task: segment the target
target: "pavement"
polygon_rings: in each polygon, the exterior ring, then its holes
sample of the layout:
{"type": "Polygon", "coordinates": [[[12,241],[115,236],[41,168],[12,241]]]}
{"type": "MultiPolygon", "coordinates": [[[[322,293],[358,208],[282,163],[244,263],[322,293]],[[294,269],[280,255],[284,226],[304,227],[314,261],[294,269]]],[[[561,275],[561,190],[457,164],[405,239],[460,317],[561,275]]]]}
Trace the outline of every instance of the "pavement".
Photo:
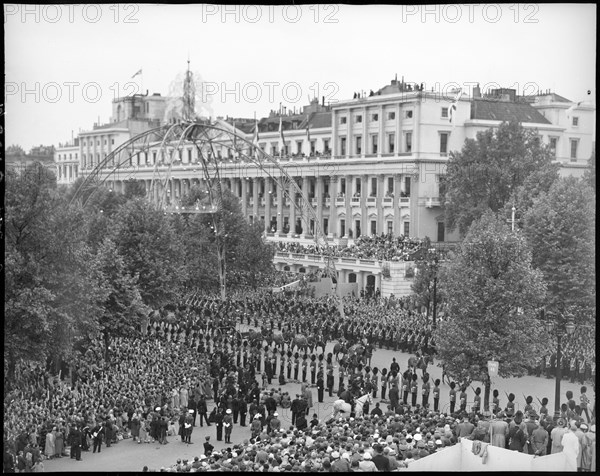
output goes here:
{"type": "MultiPolygon", "coordinates": [[[[82,463],[66,457],[44,462],[46,472],[129,471],[141,471],[145,465],[155,470],[175,464],[178,458],[192,460],[203,453],[203,444],[207,435],[216,450],[242,443],[244,439],[250,439],[250,427],[241,427],[235,424],[232,434],[232,445],[216,441],[216,427],[194,427],[191,439],[193,444],[189,445],[181,442],[179,437],[168,437],[169,444],[161,445],[157,443],[139,444],[131,439],[125,439],[107,449],[104,444],[101,453],[82,452],[82,463]]],[[[492,378],[492,390],[496,388],[500,391],[500,403],[503,409],[508,401],[504,392],[516,394],[516,410],[525,407],[524,396],[532,395],[537,408],[537,398],[547,397],[549,401],[548,408],[551,414],[554,407],[555,380],[532,376],[518,378],[492,378]]],[[[403,372],[407,367],[409,354],[386,349],[379,349],[374,352],[371,367],[388,368],[394,356],[403,372]]],[[[323,403],[318,403],[316,387],[312,387],[314,407],[309,410],[308,422],[312,417],[315,412],[321,421],[330,417],[333,411],[332,404],[338,398],[334,392],[331,398],[326,391],[323,403]]],[[[561,394],[566,402],[565,394],[568,389],[572,391],[577,402],[580,394],[580,384],[563,380],[561,384],[561,394]]],[[[293,399],[300,389],[300,384],[290,382],[280,388],[277,379],[273,379],[273,385],[268,386],[289,392],[293,399]]],[[[441,383],[440,408],[443,413],[449,410],[449,386],[441,383]]],[[[291,427],[291,411],[279,408],[278,412],[283,428],[291,427]]],[[[436,363],[429,365],[428,370],[432,381],[441,377],[442,370],[436,363]]],[[[590,384],[588,388],[588,396],[591,400],[590,409],[594,406],[595,396],[590,384]]],[[[327,344],[326,353],[332,352],[334,342],[327,344]]],[[[334,371],[336,389],[338,384],[338,372],[337,367],[334,371]]],[[[479,386],[483,389],[482,382],[472,382],[473,388],[479,386]]],[[[208,400],[209,413],[214,406],[214,401],[208,400]]],[[[381,402],[381,388],[374,402],[381,402]]],[[[473,391],[469,389],[469,407],[473,396],[473,391]]],[[[386,410],[386,403],[381,403],[381,409],[386,410]]],[[[430,394],[430,405],[434,404],[430,394]]]]}

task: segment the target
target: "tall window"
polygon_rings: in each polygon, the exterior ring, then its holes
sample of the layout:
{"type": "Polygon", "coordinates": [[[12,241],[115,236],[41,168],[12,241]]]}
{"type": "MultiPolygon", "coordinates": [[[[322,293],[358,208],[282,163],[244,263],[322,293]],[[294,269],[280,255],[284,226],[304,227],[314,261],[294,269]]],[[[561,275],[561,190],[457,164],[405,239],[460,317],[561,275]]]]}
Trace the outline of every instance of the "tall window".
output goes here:
{"type": "Polygon", "coordinates": [[[405,196],[410,196],[411,190],[411,179],[408,175],[404,177],[405,181],[405,185],[404,190],[405,196]]]}
{"type": "Polygon", "coordinates": [[[296,141],[297,145],[297,154],[301,154],[302,152],[302,145],[303,141],[296,141]]]}
{"type": "Polygon", "coordinates": [[[378,120],[378,114],[372,114],[371,118],[372,122],[377,122],[378,120]]]}
{"type": "Polygon", "coordinates": [[[441,132],[443,133],[440,133],[440,154],[446,157],[447,153],[448,143],[448,138],[449,134],[445,132],[441,132]]]}
{"type": "Polygon", "coordinates": [[[395,112],[391,111],[393,112],[388,112],[388,120],[395,120],[395,112]]]}
{"type": "Polygon", "coordinates": [[[441,117],[444,118],[448,118],[448,107],[442,107],[441,110],[441,117]]]}
{"type": "Polygon", "coordinates": [[[345,227],[345,219],[341,219],[340,222],[340,237],[344,237],[346,232],[345,227]]]}
{"type": "Polygon", "coordinates": [[[356,192],[360,194],[361,192],[361,180],[360,178],[356,178],[356,192]]]}
{"type": "Polygon", "coordinates": [[[395,149],[395,133],[389,133],[388,136],[388,153],[394,153],[395,149]]]}
{"type": "Polygon", "coordinates": [[[410,153],[412,152],[412,132],[406,132],[405,135],[405,152],[410,153]]]}
{"type": "Polygon", "coordinates": [[[572,119],[572,125],[576,127],[577,125],[578,127],[578,117],[574,116],[572,119]]]}
{"type": "Polygon", "coordinates": [[[445,226],[444,222],[440,221],[439,223],[438,221],[437,240],[439,242],[443,242],[445,239],[445,226]]]}
{"type": "Polygon", "coordinates": [[[327,235],[328,233],[328,218],[323,218],[323,233],[327,235]]]}
{"type": "Polygon", "coordinates": [[[571,161],[575,161],[577,158],[577,151],[579,139],[570,139],[570,155],[571,161]]]}
{"type": "Polygon", "coordinates": [[[557,151],[557,142],[558,138],[554,137],[550,137],[549,141],[549,145],[551,153],[554,157],[556,157],[557,151]]]}
{"type": "Polygon", "coordinates": [[[393,232],[393,221],[389,220],[387,222],[387,234],[391,235],[393,232]]]}
{"type": "Polygon", "coordinates": [[[359,155],[362,153],[362,137],[360,136],[356,136],[356,154],[359,155]]]}
{"type": "Polygon", "coordinates": [[[346,116],[340,116],[340,124],[346,124],[347,119],[346,116]]]}
{"type": "Polygon", "coordinates": [[[355,122],[358,123],[362,123],[362,115],[359,115],[355,116],[355,122]]]}
{"type": "Polygon", "coordinates": [[[329,146],[329,139],[323,139],[323,143],[324,151],[325,154],[329,154],[330,153],[329,146]]]}
{"type": "Polygon", "coordinates": [[[404,231],[403,233],[405,237],[409,237],[410,235],[410,223],[407,221],[406,221],[403,223],[404,231]]]}
{"type": "Polygon", "coordinates": [[[371,136],[371,153],[376,154],[378,153],[378,136],[379,135],[375,134],[371,136]]]}
{"type": "Polygon", "coordinates": [[[405,118],[407,119],[411,119],[413,116],[413,111],[411,110],[407,110],[405,113],[405,118]]]}
{"type": "Polygon", "coordinates": [[[346,139],[347,138],[344,137],[340,138],[340,154],[343,156],[347,155],[346,154],[346,139]]]}
{"type": "Polygon", "coordinates": [[[393,177],[388,177],[388,183],[387,190],[389,193],[393,193],[394,191],[394,181],[393,177]]]}
{"type": "Polygon", "coordinates": [[[316,140],[311,140],[310,143],[310,154],[315,154],[316,146],[316,140]]]}
{"type": "Polygon", "coordinates": [[[371,180],[371,194],[369,195],[373,196],[373,197],[377,195],[377,179],[376,177],[372,177],[371,180]]]}

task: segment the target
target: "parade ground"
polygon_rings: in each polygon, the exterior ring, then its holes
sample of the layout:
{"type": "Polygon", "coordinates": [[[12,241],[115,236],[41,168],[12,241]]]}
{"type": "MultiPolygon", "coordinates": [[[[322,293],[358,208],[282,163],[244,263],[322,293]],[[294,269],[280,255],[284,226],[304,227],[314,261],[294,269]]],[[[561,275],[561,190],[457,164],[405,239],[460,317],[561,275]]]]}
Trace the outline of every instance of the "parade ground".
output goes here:
{"type": "MultiPolygon", "coordinates": [[[[101,453],[82,452],[83,463],[65,457],[44,462],[46,472],[93,471],[106,471],[110,472],[123,471],[141,471],[145,465],[151,470],[172,466],[179,458],[191,460],[203,453],[203,445],[206,436],[210,436],[210,441],[216,450],[242,443],[250,438],[250,426],[242,427],[235,425],[232,433],[231,444],[216,441],[216,425],[200,427],[197,418],[191,439],[192,445],[182,443],[179,436],[168,437],[169,444],[163,445],[157,443],[139,444],[131,439],[125,439],[107,449],[103,443],[101,453]]],[[[516,410],[523,409],[525,396],[530,395],[534,397],[535,409],[540,405],[535,398],[547,397],[549,401],[548,409],[551,415],[554,407],[555,380],[542,377],[527,376],[519,378],[503,378],[497,377],[492,380],[492,389],[499,389],[502,409],[507,403],[506,393],[515,393],[516,410]]],[[[372,359],[372,367],[388,368],[394,356],[403,372],[407,367],[409,354],[386,349],[376,349],[372,359]]],[[[318,403],[316,387],[312,387],[313,403],[308,420],[316,413],[321,421],[329,419],[333,412],[332,403],[338,399],[334,391],[332,398],[325,391],[323,403],[318,403]]],[[[290,393],[292,400],[300,390],[300,384],[289,382],[281,388],[275,378],[270,387],[290,393]]],[[[577,399],[581,387],[578,382],[572,384],[564,379],[561,384],[561,398],[566,402],[565,392],[571,390],[577,399]]],[[[449,410],[449,384],[441,384],[440,408],[443,413],[449,410]]],[[[291,427],[291,410],[278,407],[277,411],[284,429],[291,427]]],[[[432,379],[441,378],[442,370],[436,362],[427,368],[432,379]]],[[[588,392],[592,409],[595,397],[590,388],[588,392]]],[[[332,352],[335,342],[329,342],[325,353],[332,352]]],[[[376,402],[381,402],[381,389],[379,389],[371,410],[376,402]]],[[[209,413],[214,406],[212,399],[207,401],[209,413]]],[[[338,367],[334,371],[336,389],[338,382],[338,367]]],[[[481,386],[483,390],[482,382],[472,382],[473,387],[481,386]]],[[[473,398],[473,391],[468,389],[469,400],[473,398]]],[[[380,406],[385,412],[387,403],[382,402],[380,406]]]]}

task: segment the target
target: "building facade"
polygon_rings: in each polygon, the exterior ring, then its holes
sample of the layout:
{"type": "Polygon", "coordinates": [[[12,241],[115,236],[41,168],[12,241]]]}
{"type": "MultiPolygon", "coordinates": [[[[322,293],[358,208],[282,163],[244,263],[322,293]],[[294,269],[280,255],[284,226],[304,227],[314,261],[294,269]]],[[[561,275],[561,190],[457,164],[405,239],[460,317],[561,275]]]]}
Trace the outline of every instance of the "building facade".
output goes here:
{"type": "MultiPolygon", "coordinates": [[[[271,175],[279,173],[275,167],[270,174],[248,161],[242,164],[234,159],[232,151],[225,142],[215,152],[221,160],[220,173],[222,184],[241,200],[242,211],[250,222],[263,222],[269,240],[311,240],[317,232],[333,243],[345,243],[362,235],[389,233],[419,238],[429,237],[433,242],[458,241],[458,231],[446,231],[440,195],[440,178],[445,174],[449,151],[462,149],[465,139],[475,139],[478,132],[497,127],[504,121],[518,120],[525,128],[536,129],[542,142],[552,148],[563,175],[582,175],[592,154],[595,130],[595,106],[585,103],[575,103],[549,92],[521,98],[513,89],[495,89],[482,94],[477,86],[471,96],[452,94],[445,96],[396,79],[376,92],[326,106],[315,100],[298,112],[274,112],[259,120],[226,118],[225,123],[240,136],[253,143],[258,126],[258,148],[274,156],[301,189],[314,208],[314,216],[303,211],[291,185],[289,199],[271,175]]],[[[114,101],[112,122],[79,134],[79,172],[85,175],[117,147],[137,134],[164,122],[165,98],[156,95],[114,101]]],[[[156,201],[166,185],[168,201],[174,203],[185,195],[193,184],[201,185],[202,169],[194,146],[185,143],[179,155],[171,164],[159,156],[160,143],[131,159],[135,170],[126,174],[111,173],[111,164],[106,164],[106,174],[114,190],[123,191],[126,180],[142,180],[149,192],[156,168],[163,175],[170,170],[170,180],[152,191],[156,201]]],[[[356,279],[360,288],[370,283],[382,287],[382,263],[353,262],[340,262],[342,279],[356,279]]],[[[288,257],[278,254],[274,262],[281,269],[308,270],[322,266],[312,257],[288,257]]],[[[77,151],[57,149],[58,156],[77,151]]]]}

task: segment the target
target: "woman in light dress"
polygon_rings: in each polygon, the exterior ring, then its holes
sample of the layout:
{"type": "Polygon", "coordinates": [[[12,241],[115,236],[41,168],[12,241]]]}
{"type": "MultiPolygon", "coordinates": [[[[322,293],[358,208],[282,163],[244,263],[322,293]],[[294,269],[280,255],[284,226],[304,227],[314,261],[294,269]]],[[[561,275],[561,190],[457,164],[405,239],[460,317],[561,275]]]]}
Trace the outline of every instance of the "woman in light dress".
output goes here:
{"type": "Polygon", "coordinates": [[[55,434],[55,455],[60,458],[63,455],[64,451],[64,434],[62,430],[62,427],[59,427],[55,434]]]}
{"type": "Polygon", "coordinates": [[[145,419],[141,418],[140,422],[139,439],[138,444],[144,443],[149,443],[149,423],[147,419],[145,419]]]}
{"type": "Polygon", "coordinates": [[[45,453],[49,460],[55,456],[55,437],[56,427],[54,427],[52,431],[48,432],[46,436],[45,453]]]}
{"type": "Polygon", "coordinates": [[[567,431],[568,431],[565,427],[565,422],[562,418],[558,420],[557,425],[551,432],[550,436],[552,441],[551,454],[558,453],[562,452],[563,450],[562,442],[562,438],[567,431]]]}

